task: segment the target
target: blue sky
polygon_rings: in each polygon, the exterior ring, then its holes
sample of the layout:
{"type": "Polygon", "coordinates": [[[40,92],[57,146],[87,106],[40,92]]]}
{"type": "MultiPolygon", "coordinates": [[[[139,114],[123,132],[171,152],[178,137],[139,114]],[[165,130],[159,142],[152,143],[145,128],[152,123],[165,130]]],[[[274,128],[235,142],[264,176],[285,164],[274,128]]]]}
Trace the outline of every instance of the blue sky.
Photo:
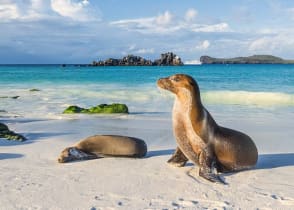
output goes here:
{"type": "Polygon", "coordinates": [[[287,0],[225,0],[221,1],[205,0],[143,0],[137,1],[129,0],[5,0],[0,0],[0,64],[13,63],[90,63],[94,60],[104,59],[110,57],[118,58],[129,54],[133,54],[152,59],[158,58],[161,53],[171,51],[177,54],[186,62],[198,61],[201,55],[208,55],[218,57],[225,57],[246,56],[256,54],[271,54],[289,59],[294,57],[294,0],[287,0]]]}

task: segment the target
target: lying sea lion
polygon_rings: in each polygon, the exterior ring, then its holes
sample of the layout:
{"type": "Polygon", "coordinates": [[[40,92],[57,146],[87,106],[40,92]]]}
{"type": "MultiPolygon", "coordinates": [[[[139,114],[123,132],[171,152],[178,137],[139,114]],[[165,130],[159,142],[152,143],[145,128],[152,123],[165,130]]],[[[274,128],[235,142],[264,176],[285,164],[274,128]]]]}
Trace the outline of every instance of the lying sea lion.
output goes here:
{"type": "MultiPolygon", "coordinates": [[[[224,182],[212,171],[215,166],[218,172],[229,172],[242,170],[251,168],[256,164],[258,157],[257,149],[254,143],[250,137],[243,133],[230,129],[219,126],[202,104],[200,96],[200,91],[196,81],[190,76],[182,74],[177,74],[172,76],[158,80],[157,85],[161,88],[168,90],[176,95],[172,114],[173,116],[173,127],[174,133],[178,146],[174,154],[168,161],[168,163],[181,167],[189,160],[199,165],[199,176],[213,182],[224,182]]],[[[194,171],[189,175],[194,176],[194,171]]]]}
{"type": "Polygon", "coordinates": [[[110,156],[129,157],[140,158],[145,156],[147,152],[147,147],[146,143],[142,140],[137,138],[124,136],[112,135],[94,135],[96,136],[91,136],[79,142],[75,145],[71,147],[65,148],[58,159],[58,163],[63,163],[76,160],[84,160],[95,159],[110,156]]]}

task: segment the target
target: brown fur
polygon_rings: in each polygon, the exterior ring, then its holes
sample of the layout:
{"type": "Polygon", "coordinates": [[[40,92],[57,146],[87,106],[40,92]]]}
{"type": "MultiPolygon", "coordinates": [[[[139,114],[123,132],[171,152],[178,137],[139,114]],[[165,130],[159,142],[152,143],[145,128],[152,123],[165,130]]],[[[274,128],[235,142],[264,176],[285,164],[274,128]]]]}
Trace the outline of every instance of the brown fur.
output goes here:
{"type": "Polygon", "coordinates": [[[218,126],[208,111],[203,107],[200,96],[200,91],[197,83],[192,77],[182,74],[177,74],[172,76],[158,80],[157,85],[162,88],[170,91],[176,95],[176,98],[173,113],[173,124],[175,136],[178,144],[178,147],[175,153],[168,162],[178,166],[184,166],[186,162],[183,161],[189,159],[200,166],[199,175],[213,182],[222,182],[219,177],[213,174],[212,167],[214,164],[219,172],[225,172],[234,171],[251,168],[256,164],[258,156],[257,148],[249,136],[238,131],[218,126]]]}
{"type": "Polygon", "coordinates": [[[124,136],[110,135],[94,135],[96,136],[91,136],[79,142],[75,146],[69,147],[64,149],[58,159],[58,162],[62,163],[71,161],[76,160],[81,160],[94,159],[109,156],[132,157],[136,157],[140,158],[145,156],[147,152],[147,147],[146,143],[142,140],[137,138],[124,136]]]}

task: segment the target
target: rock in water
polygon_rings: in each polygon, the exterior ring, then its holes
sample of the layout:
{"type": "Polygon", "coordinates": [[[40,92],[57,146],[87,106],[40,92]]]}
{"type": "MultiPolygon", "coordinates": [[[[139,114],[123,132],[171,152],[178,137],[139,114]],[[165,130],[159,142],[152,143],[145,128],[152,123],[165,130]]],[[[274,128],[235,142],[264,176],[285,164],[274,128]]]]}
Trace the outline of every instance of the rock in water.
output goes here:
{"type": "Polygon", "coordinates": [[[29,90],[31,92],[37,92],[42,90],[34,88],[29,90]]]}
{"type": "Polygon", "coordinates": [[[26,139],[25,137],[10,130],[9,130],[8,126],[2,123],[0,123],[0,138],[4,138],[8,140],[23,141],[27,140],[26,139]]]}
{"type": "Polygon", "coordinates": [[[153,65],[162,66],[172,66],[183,65],[183,62],[182,62],[180,57],[173,53],[172,52],[168,52],[168,53],[161,54],[161,58],[154,61],[153,65]]]}
{"type": "Polygon", "coordinates": [[[128,107],[124,104],[119,104],[116,103],[112,104],[101,104],[94,107],[90,107],[89,109],[85,108],[82,108],[78,106],[72,105],[74,106],[70,106],[62,112],[64,113],[62,114],[72,114],[76,113],[93,114],[106,114],[119,113],[123,113],[128,114],[128,107]]]}
{"type": "Polygon", "coordinates": [[[139,56],[129,55],[122,58],[123,59],[110,58],[103,61],[93,61],[92,66],[164,66],[168,66],[183,65],[183,62],[182,62],[180,57],[175,54],[171,52],[166,52],[168,53],[163,53],[160,58],[154,61],[148,60],[139,56]]]}

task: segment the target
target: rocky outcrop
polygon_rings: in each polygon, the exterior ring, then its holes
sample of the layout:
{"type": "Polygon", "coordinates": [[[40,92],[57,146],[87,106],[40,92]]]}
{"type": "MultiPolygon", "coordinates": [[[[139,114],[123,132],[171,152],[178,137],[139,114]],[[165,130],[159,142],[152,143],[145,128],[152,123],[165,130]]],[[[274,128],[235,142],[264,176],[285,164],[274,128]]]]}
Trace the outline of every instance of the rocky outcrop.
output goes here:
{"type": "Polygon", "coordinates": [[[64,113],[62,114],[73,114],[77,113],[88,114],[104,114],[121,113],[128,114],[128,107],[124,104],[120,104],[114,103],[114,104],[107,105],[109,104],[101,104],[94,107],[86,108],[82,108],[78,106],[72,105],[74,106],[70,106],[62,112],[64,113]]]}
{"type": "Polygon", "coordinates": [[[121,59],[110,58],[103,61],[93,61],[92,66],[150,66],[169,65],[183,65],[183,63],[179,57],[173,53],[172,52],[168,52],[168,53],[161,54],[161,58],[154,61],[148,60],[139,56],[130,55],[126,56],[121,59]]]}
{"type": "Polygon", "coordinates": [[[150,66],[152,65],[152,61],[151,60],[147,60],[139,56],[129,55],[122,58],[123,59],[118,59],[110,58],[104,61],[97,61],[99,62],[93,61],[92,65],[95,66],[150,66]]]}
{"type": "Polygon", "coordinates": [[[285,60],[281,58],[275,56],[269,55],[255,55],[247,57],[225,58],[215,58],[208,56],[201,56],[200,58],[200,62],[203,64],[294,64],[294,61],[292,60],[285,60]]]}
{"type": "Polygon", "coordinates": [[[0,96],[0,99],[8,98],[13,99],[17,99],[21,96],[0,96]]]}
{"type": "Polygon", "coordinates": [[[42,90],[34,88],[29,90],[31,92],[38,92],[42,90]]]}
{"type": "Polygon", "coordinates": [[[183,62],[182,62],[180,57],[179,57],[175,54],[171,52],[166,53],[162,54],[161,53],[161,58],[154,61],[153,64],[159,66],[172,66],[183,65],[183,62]]]}
{"type": "Polygon", "coordinates": [[[25,137],[10,130],[9,130],[8,126],[2,123],[0,123],[0,138],[4,138],[8,140],[23,141],[27,140],[26,139],[25,137]]]}

